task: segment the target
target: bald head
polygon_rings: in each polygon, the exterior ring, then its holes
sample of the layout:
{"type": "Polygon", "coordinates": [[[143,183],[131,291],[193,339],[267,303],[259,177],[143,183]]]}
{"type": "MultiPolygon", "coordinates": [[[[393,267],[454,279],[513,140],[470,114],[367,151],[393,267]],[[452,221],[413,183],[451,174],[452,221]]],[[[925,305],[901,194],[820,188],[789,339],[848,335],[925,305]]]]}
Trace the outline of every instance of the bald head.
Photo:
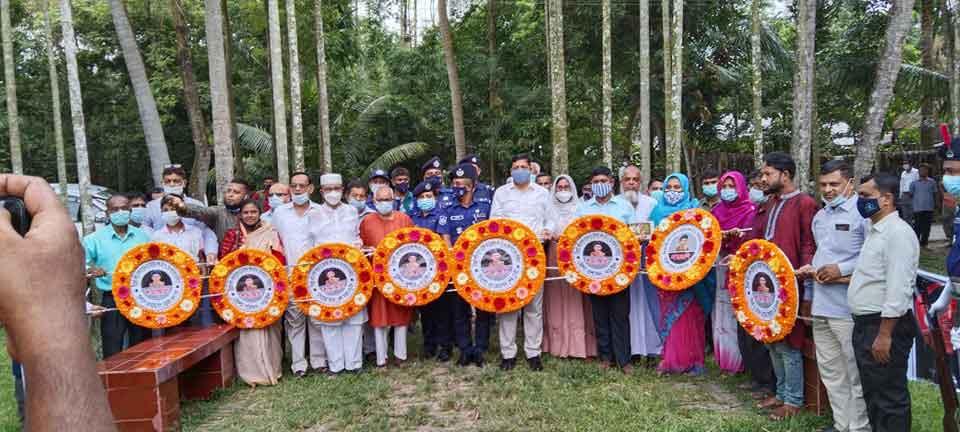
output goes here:
{"type": "Polygon", "coordinates": [[[376,189],[373,199],[376,201],[380,201],[393,200],[394,198],[394,192],[392,188],[388,187],[381,187],[376,189]]]}
{"type": "Polygon", "coordinates": [[[268,190],[268,195],[278,197],[284,203],[288,203],[291,201],[290,188],[287,184],[281,183],[273,183],[268,190]]]}

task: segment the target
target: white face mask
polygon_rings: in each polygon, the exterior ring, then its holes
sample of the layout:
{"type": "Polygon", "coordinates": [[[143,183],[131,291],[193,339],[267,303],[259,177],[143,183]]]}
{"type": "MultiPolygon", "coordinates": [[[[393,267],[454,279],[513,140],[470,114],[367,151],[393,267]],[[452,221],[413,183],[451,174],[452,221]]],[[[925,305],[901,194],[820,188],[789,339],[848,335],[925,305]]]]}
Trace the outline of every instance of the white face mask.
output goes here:
{"type": "Polygon", "coordinates": [[[309,201],[309,194],[305,193],[301,193],[303,194],[293,194],[292,196],[292,200],[295,205],[301,206],[305,204],[309,201]]]}
{"type": "Polygon", "coordinates": [[[165,195],[175,194],[176,195],[182,195],[184,190],[184,186],[180,185],[181,186],[170,186],[164,185],[162,188],[165,195]]]}
{"type": "Polygon", "coordinates": [[[558,202],[563,203],[567,203],[571,201],[573,197],[573,193],[570,191],[560,191],[556,192],[555,196],[558,202]]]}
{"type": "Polygon", "coordinates": [[[335,206],[340,204],[342,196],[342,192],[338,191],[333,191],[324,193],[324,199],[327,204],[331,206],[335,206]]]}
{"type": "Polygon", "coordinates": [[[179,214],[175,211],[163,211],[161,214],[161,218],[165,225],[170,226],[175,226],[180,222],[180,218],[179,214]]]}
{"type": "Polygon", "coordinates": [[[386,216],[393,212],[393,208],[394,204],[393,201],[375,201],[375,207],[378,213],[384,216],[386,216]]]}

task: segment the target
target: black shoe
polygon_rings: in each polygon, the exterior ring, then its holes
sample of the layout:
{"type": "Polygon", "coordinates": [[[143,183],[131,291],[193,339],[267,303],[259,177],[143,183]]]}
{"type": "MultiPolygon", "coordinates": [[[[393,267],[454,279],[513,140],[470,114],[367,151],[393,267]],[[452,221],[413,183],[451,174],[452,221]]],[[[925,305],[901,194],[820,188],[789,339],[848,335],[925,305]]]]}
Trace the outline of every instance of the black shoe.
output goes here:
{"type": "Polygon", "coordinates": [[[477,367],[482,368],[483,368],[484,364],[484,360],[483,353],[479,352],[473,354],[473,362],[477,367]]]}
{"type": "Polygon", "coordinates": [[[425,348],[423,352],[423,358],[426,359],[431,359],[437,356],[437,350],[434,348],[425,348]]]}
{"type": "Polygon", "coordinates": [[[449,351],[445,349],[441,349],[438,355],[437,356],[437,360],[442,363],[449,361],[451,359],[451,355],[449,351]]]}
{"type": "Polygon", "coordinates": [[[515,365],[515,358],[511,359],[502,359],[500,366],[500,369],[504,371],[509,371],[513,369],[515,365]]]}
{"type": "Polygon", "coordinates": [[[472,361],[472,357],[469,353],[461,352],[457,362],[457,365],[461,367],[465,367],[469,365],[472,361]]]}
{"type": "Polygon", "coordinates": [[[529,368],[533,371],[542,371],[543,367],[542,362],[540,356],[539,356],[527,359],[528,364],[529,368]]]}
{"type": "Polygon", "coordinates": [[[306,375],[306,371],[295,371],[294,374],[295,377],[300,378],[304,378],[306,375]]]}

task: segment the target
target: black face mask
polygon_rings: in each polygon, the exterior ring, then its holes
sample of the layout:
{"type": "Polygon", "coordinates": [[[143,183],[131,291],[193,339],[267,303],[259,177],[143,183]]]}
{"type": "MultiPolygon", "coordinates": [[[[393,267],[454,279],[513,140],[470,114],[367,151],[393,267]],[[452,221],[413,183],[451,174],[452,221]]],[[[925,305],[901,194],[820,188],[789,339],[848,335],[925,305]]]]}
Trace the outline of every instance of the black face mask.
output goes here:
{"type": "Polygon", "coordinates": [[[233,205],[225,203],[225,207],[228,211],[229,212],[234,215],[239,214],[240,210],[240,205],[238,204],[233,205]]]}

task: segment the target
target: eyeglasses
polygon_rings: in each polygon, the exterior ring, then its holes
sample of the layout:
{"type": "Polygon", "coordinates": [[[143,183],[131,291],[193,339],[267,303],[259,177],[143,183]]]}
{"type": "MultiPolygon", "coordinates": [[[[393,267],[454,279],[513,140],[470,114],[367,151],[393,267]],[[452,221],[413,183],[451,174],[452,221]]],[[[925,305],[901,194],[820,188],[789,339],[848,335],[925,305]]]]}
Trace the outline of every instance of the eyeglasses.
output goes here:
{"type": "Polygon", "coordinates": [[[177,169],[182,168],[182,165],[180,164],[168,164],[163,166],[164,169],[177,169]]]}

